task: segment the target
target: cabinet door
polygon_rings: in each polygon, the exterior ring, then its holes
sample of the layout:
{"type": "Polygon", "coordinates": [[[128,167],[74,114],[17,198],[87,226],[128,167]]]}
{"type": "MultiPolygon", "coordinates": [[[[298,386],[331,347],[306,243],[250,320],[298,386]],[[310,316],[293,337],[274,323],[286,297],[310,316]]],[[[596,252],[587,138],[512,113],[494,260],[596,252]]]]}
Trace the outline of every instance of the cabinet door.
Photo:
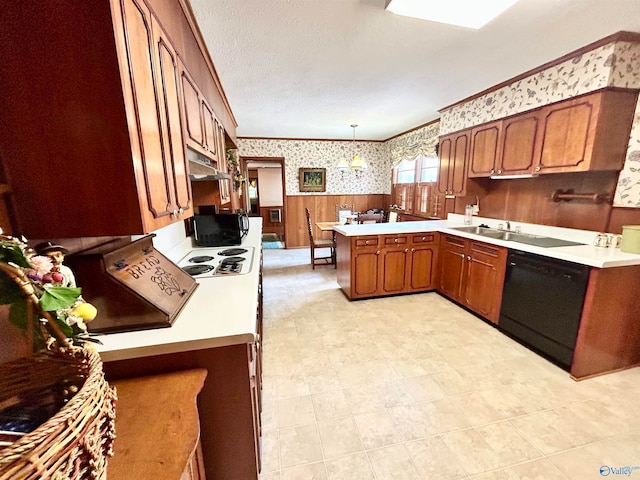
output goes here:
{"type": "Polygon", "coordinates": [[[440,164],[438,180],[438,191],[440,194],[447,195],[449,194],[449,182],[450,164],[452,160],[453,146],[453,138],[450,136],[440,138],[439,143],[439,152],[440,164]]]}
{"type": "Polygon", "coordinates": [[[434,269],[436,254],[436,247],[432,245],[427,246],[423,245],[415,245],[411,250],[410,274],[409,289],[413,291],[426,290],[434,288],[434,269]]]}
{"type": "Polygon", "coordinates": [[[502,126],[502,122],[498,121],[483,125],[471,130],[471,142],[468,177],[485,177],[493,175],[498,170],[499,160],[499,152],[498,148],[502,126]]]}
{"type": "Polygon", "coordinates": [[[224,173],[228,173],[229,171],[226,153],[225,136],[224,127],[219,123],[217,119],[214,119],[214,122],[216,130],[216,139],[218,155],[219,159],[218,166],[220,171],[224,173]]]}
{"type": "Polygon", "coordinates": [[[466,166],[469,141],[469,132],[463,132],[456,135],[453,145],[454,150],[450,167],[449,181],[451,194],[461,196],[465,195],[466,177],[466,166]]]}
{"type": "Polygon", "coordinates": [[[457,237],[445,235],[441,241],[440,250],[440,265],[439,270],[440,276],[439,291],[455,300],[460,300],[464,272],[466,243],[464,239],[457,237]]]}
{"type": "Polygon", "coordinates": [[[589,95],[546,107],[541,112],[543,124],[542,130],[543,134],[539,166],[541,171],[557,172],[562,171],[581,171],[588,170],[591,150],[600,97],[589,95]]]}
{"type": "MultiPolygon", "coordinates": [[[[121,0],[124,21],[123,25],[127,48],[127,56],[136,119],[137,137],[140,143],[140,164],[135,166],[144,182],[138,194],[145,199],[145,217],[151,217],[153,221],[164,218],[167,225],[170,220],[170,215],[174,209],[172,198],[173,185],[163,160],[170,156],[167,150],[169,147],[163,141],[164,133],[161,126],[161,110],[159,104],[160,93],[157,83],[155,52],[151,22],[151,14],[144,3],[134,0],[121,0]]],[[[150,231],[162,225],[162,223],[147,223],[146,229],[150,231]]]]}
{"type": "Polygon", "coordinates": [[[168,170],[166,174],[173,188],[172,194],[173,200],[173,215],[182,218],[191,208],[191,192],[185,153],[181,122],[179,88],[179,72],[176,54],[172,47],[166,40],[166,35],[155,21],[153,25],[154,38],[158,56],[158,63],[159,83],[161,93],[159,101],[161,113],[163,138],[165,157],[165,166],[168,170]]]}
{"type": "Polygon", "coordinates": [[[374,296],[378,291],[378,280],[379,272],[378,263],[380,250],[371,249],[367,249],[354,252],[352,259],[353,290],[355,294],[353,297],[368,296],[374,296]]]}
{"type": "Polygon", "coordinates": [[[219,162],[217,134],[217,129],[215,125],[215,117],[212,110],[206,102],[203,99],[201,102],[205,148],[213,163],[214,168],[219,168],[219,162]]]}
{"type": "Polygon", "coordinates": [[[409,253],[409,247],[400,247],[394,248],[384,249],[381,255],[381,285],[382,289],[381,294],[388,294],[399,293],[405,290],[407,277],[409,253]]]}
{"type": "Polygon", "coordinates": [[[470,242],[467,258],[466,256],[464,295],[463,303],[471,309],[494,323],[498,322],[506,264],[507,249],[477,242],[470,242]]]}
{"type": "Polygon", "coordinates": [[[443,194],[448,195],[464,195],[466,183],[466,167],[469,139],[469,132],[465,131],[442,137],[439,142],[440,168],[438,182],[438,191],[443,194]]]}
{"type": "Polygon", "coordinates": [[[185,124],[187,142],[198,151],[204,146],[204,138],[202,128],[202,122],[200,106],[201,101],[199,92],[195,84],[184,69],[181,74],[182,82],[182,88],[185,124]]]}
{"type": "Polygon", "coordinates": [[[501,161],[497,174],[511,175],[532,173],[538,157],[539,117],[540,111],[519,115],[503,121],[503,134],[500,153],[501,161]]]}

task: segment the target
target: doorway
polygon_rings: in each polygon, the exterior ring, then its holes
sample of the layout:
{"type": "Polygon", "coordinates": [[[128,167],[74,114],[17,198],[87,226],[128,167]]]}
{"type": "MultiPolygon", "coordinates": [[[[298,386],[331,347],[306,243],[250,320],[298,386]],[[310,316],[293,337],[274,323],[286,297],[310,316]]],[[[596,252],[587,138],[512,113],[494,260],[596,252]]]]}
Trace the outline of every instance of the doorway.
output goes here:
{"type": "Polygon", "coordinates": [[[240,157],[241,168],[247,181],[244,186],[246,203],[245,208],[249,215],[262,217],[263,224],[263,248],[286,248],[285,230],[286,215],[284,205],[285,192],[284,157],[240,157]]]}

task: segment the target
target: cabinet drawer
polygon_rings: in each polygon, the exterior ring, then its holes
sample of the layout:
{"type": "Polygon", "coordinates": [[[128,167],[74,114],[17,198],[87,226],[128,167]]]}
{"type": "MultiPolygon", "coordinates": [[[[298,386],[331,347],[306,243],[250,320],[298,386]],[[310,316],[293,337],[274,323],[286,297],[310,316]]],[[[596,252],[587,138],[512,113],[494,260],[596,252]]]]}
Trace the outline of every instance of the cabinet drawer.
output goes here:
{"type": "Polygon", "coordinates": [[[464,248],[466,247],[466,243],[464,238],[450,235],[446,235],[442,236],[441,244],[444,245],[454,246],[457,247],[464,248]]]}
{"type": "Polygon", "coordinates": [[[503,247],[495,246],[488,244],[477,242],[471,242],[471,253],[479,253],[495,257],[499,256],[501,252],[505,250],[503,247]]]}
{"type": "Polygon", "coordinates": [[[384,245],[388,246],[393,245],[404,245],[408,243],[408,237],[406,236],[385,236],[384,239],[384,245]]]}
{"type": "Polygon", "coordinates": [[[412,240],[414,244],[436,243],[435,242],[436,238],[436,234],[434,233],[426,233],[422,234],[414,234],[412,240]]]}
{"type": "Polygon", "coordinates": [[[356,247],[362,247],[377,246],[378,244],[378,237],[376,236],[368,236],[366,237],[356,237],[354,241],[356,247]]]}

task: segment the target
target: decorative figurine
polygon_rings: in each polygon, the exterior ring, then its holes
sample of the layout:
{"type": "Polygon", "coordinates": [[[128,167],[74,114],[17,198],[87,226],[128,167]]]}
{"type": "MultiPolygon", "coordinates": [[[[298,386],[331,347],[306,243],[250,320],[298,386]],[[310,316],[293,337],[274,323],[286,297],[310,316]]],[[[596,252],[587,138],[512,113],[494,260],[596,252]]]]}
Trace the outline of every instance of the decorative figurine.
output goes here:
{"type": "Polygon", "coordinates": [[[75,277],[71,269],[62,263],[68,251],[65,247],[48,242],[44,242],[35,246],[36,253],[39,255],[46,256],[52,261],[53,265],[50,274],[51,275],[50,282],[46,282],[48,279],[42,279],[47,283],[53,283],[65,287],[76,287],[76,282],[75,277]]]}

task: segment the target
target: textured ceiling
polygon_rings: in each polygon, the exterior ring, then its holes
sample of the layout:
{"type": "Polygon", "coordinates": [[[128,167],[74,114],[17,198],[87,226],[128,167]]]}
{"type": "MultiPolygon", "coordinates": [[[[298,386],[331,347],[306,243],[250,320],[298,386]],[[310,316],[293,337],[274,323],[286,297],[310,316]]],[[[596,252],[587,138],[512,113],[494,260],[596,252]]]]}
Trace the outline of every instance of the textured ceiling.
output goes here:
{"type": "Polygon", "coordinates": [[[383,140],[437,118],[439,109],[616,32],[623,30],[640,32],[640,0],[521,0],[499,17],[478,31],[399,16],[384,11],[385,0],[189,0],[238,124],[237,136],[301,138],[350,139],[352,135],[351,123],[359,124],[355,137],[365,140],[383,140]]]}

